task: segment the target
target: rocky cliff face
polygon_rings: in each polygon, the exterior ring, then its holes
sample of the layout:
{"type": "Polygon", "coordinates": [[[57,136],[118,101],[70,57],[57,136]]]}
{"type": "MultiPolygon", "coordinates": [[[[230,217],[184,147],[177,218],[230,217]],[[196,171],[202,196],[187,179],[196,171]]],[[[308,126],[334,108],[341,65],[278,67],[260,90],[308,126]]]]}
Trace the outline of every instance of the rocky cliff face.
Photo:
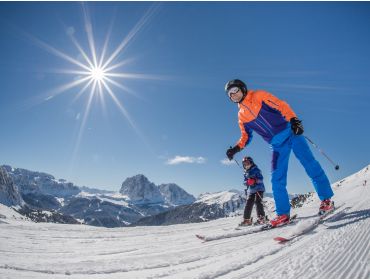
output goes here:
{"type": "Polygon", "coordinates": [[[125,195],[129,198],[131,202],[137,205],[142,204],[163,204],[170,207],[189,204],[193,203],[195,201],[195,197],[188,193],[177,185],[172,183],[168,184],[162,184],[158,186],[148,180],[145,176],[140,174],[132,177],[127,178],[122,184],[120,191],[121,194],[125,195]]]}
{"type": "Polygon", "coordinates": [[[161,194],[158,188],[155,184],[151,182],[143,175],[140,174],[135,176],[127,178],[122,184],[120,191],[120,193],[129,197],[132,203],[139,204],[153,204],[164,203],[164,199],[161,194]]]}
{"type": "Polygon", "coordinates": [[[1,167],[0,168],[0,203],[9,206],[23,205],[24,203],[19,192],[17,187],[16,186],[13,182],[11,178],[6,171],[6,170],[1,167]]]}
{"type": "Polygon", "coordinates": [[[75,195],[79,193],[80,189],[72,183],[66,181],[62,179],[57,180],[51,175],[46,173],[31,171],[25,169],[17,168],[13,168],[9,166],[5,165],[3,167],[8,173],[11,176],[14,183],[19,189],[22,194],[33,193],[41,193],[58,197],[63,197],[75,195]]]}
{"type": "Polygon", "coordinates": [[[196,200],[194,196],[188,193],[181,188],[177,185],[172,183],[168,184],[162,184],[158,186],[159,190],[167,204],[176,206],[181,205],[185,205],[193,203],[196,200]]]}

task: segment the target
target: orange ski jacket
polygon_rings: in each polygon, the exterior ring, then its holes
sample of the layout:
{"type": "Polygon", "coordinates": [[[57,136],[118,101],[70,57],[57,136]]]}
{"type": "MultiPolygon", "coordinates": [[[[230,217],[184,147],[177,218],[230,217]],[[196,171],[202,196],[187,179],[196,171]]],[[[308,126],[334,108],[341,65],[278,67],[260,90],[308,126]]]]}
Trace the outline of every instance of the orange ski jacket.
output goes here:
{"type": "Polygon", "coordinates": [[[252,138],[252,132],[254,131],[263,137],[263,139],[270,144],[275,136],[290,126],[290,119],[297,116],[296,115],[287,103],[279,99],[270,93],[262,90],[248,90],[247,94],[243,101],[238,104],[239,110],[238,117],[238,121],[241,133],[241,137],[237,143],[238,146],[242,149],[249,144],[252,138]]]}

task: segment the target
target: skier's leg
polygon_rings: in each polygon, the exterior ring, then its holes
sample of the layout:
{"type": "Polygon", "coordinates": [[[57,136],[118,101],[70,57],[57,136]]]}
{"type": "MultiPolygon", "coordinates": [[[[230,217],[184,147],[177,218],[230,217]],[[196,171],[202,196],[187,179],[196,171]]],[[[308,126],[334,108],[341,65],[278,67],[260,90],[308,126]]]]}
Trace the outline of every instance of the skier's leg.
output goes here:
{"type": "Polygon", "coordinates": [[[333,197],[333,192],[330,183],[324,171],[321,166],[318,162],[314,157],[312,153],[304,136],[301,135],[297,136],[293,136],[292,143],[292,148],[295,155],[299,160],[305,169],[306,172],[311,179],[315,189],[321,201],[333,197]]]}
{"type": "Polygon", "coordinates": [[[256,205],[257,217],[265,217],[265,215],[263,203],[262,198],[263,200],[263,193],[264,192],[260,191],[256,193],[256,197],[255,202],[256,205]]]}
{"type": "Polygon", "coordinates": [[[288,193],[286,188],[287,182],[287,174],[289,158],[291,147],[291,141],[289,137],[285,142],[278,146],[275,145],[271,146],[273,150],[272,169],[272,178],[271,178],[273,194],[275,202],[276,210],[277,215],[290,214],[290,206],[288,193]]]}
{"type": "Polygon", "coordinates": [[[255,200],[255,194],[253,193],[254,194],[250,194],[247,200],[246,205],[244,211],[244,219],[249,219],[251,218],[251,214],[252,210],[255,200]]]}

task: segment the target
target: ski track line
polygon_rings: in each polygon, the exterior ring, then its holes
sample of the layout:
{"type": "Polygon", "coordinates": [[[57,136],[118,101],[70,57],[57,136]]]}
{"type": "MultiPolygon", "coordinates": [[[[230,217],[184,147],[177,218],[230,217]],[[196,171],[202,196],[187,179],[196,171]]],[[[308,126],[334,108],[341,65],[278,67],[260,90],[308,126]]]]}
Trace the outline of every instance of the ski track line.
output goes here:
{"type": "MultiPolygon", "coordinates": [[[[257,269],[253,269],[251,272],[251,268],[249,265],[254,264],[252,263],[248,264],[247,266],[241,267],[239,271],[235,270],[232,270],[228,273],[221,276],[228,279],[237,278],[257,278],[261,277],[260,275],[254,276],[250,276],[257,272],[260,272],[267,263],[269,267],[276,267],[278,271],[279,264],[283,262],[284,260],[289,258],[288,256],[291,252],[295,252],[297,248],[297,243],[294,247],[290,246],[292,245],[282,246],[274,241],[272,243],[281,247],[273,252],[266,254],[254,263],[257,263],[257,261],[264,260],[264,264],[260,265],[257,269]],[[268,259],[272,258],[272,260],[268,259]],[[242,270],[246,270],[245,272],[242,270]]],[[[280,278],[274,274],[270,276],[262,276],[264,278],[280,278]]],[[[266,239],[261,238],[260,242],[266,242],[266,239]]],[[[288,278],[285,274],[282,278],[288,278]]],[[[273,235],[267,238],[272,239],[273,235]]],[[[302,239],[299,236],[296,240],[302,239]]]]}
{"type": "Polygon", "coordinates": [[[352,271],[355,265],[359,265],[363,262],[367,263],[364,257],[369,251],[370,236],[365,228],[369,229],[369,224],[365,221],[361,221],[355,224],[348,225],[344,228],[343,233],[344,236],[341,240],[341,248],[343,253],[342,257],[338,261],[338,257],[333,256],[327,259],[325,267],[329,270],[324,274],[327,278],[328,275],[333,276],[337,278],[356,278],[356,271],[352,271]],[[338,273],[338,268],[341,268],[342,273],[338,273]],[[362,242],[365,240],[365,243],[362,242]],[[353,248],[353,244],[355,245],[353,248]]]}
{"type": "MultiPolygon", "coordinates": [[[[174,275],[171,275],[171,278],[215,278],[220,277],[229,273],[229,272],[237,270],[243,268],[248,265],[254,264],[267,255],[273,254],[281,250],[282,248],[273,242],[271,241],[273,247],[276,247],[273,249],[268,249],[264,254],[260,254],[258,249],[254,248],[256,242],[248,240],[249,246],[242,244],[237,243],[235,250],[229,247],[227,253],[215,254],[210,255],[209,261],[201,266],[203,273],[201,270],[195,274],[194,270],[190,271],[191,269],[187,266],[185,275],[179,271],[174,275]],[[240,257],[245,251],[251,249],[253,256],[248,260],[244,261],[240,261],[240,257]],[[219,269],[215,271],[214,267],[219,267],[219,269]],[[229,262],[225,265],[225,259],[229,262]],[[203,272],[205,270],[214,272],[203,272]]],[[[233,241],[229,240],[226,242],[234,242],[232,243],[238,242],[235,237],[233,241]]],[[[215,247],[215,241],[209,244],[215,247]]],[[[216,252],[219,251],[215,248],[216,252]]]]}
{"type": "MultiPolygon", "coordinates": [[[[83,278],[81,276],[86,277],[86,276],[107,275],[110,277],[114,274],[124,274],[138,272],[139,274],[138,278],[143,278],[143,273],[149,270],[166,268],[171,267],[175,265],[182,264],[182,265],[194,262],[196,263],[209,256],[203,257],[186,256],[178,261],[166,261],[143,265],[146,261],[138,258],[139,262],[131,264],[131,267],[123,268],[115,268],[118,267],[122,267],[122,265],[118,264],[114,267],[111,268],[98,270],[99,269],[91,270],[93,269],[88,269],[84,271],[79,267],[72,269],[67,270],[60,268],[55,271],[46,269],[42,269],[34,270],[35,269],[22,268],[18,266],[9,266],[11,265],[0,266],[0,269],[8,269],[38,273],[44,274],[63,275],[72,275],[76,278],[83,278]]],[[[81,266],[85,267],[89,264],[85,262],[81,266]]],[[[167,258],[166,254],[164,254],[164,258],[167,258]]]]}
{"type": "MultiPolygon", "coordinates": [[[[172,266],[172,273],[166,272],[161,272],[150,276],[156,278],[160,278],[170,276],[174,273],[180,273],[183,271],[189,271],[198,268],[204,268],[205,265],[211,265],[213,266],[215,262],[214,259],[220,259],[224,260],[226,255],[231,254],[235,254],[235,250],[240,248],[240,246],[236,244],[236,248],[226,247],[222,244],[231,242],[229,241],[224,241],[216,244],[211,244],[199,246],[185,250],[180,251],[176,249],[172,253],[176,256],[183,254],[187,251],[189,251],[185,254],[191,254],[195,251],[202,255],[201,257],[192,261],[193,263],[189,268],[188,264],[191,262],[187,261],[185,262],[180,257],[180,261],[176,261],[172,266]],[[182,267],[186,264],[186,267],[182,267]]],[[[168,250],[164,254],[167,258],[172,259],[168,255],[168,250]]],[[[245,246],[240,250],[245,250],[245,246]]],[[[252,242],[249,246],[253,246],[252,242]]],[[[151,258],[154,256],[148,256],[151,258]]]]}
{"type": "MultiPolygon", "coordinates": [[[[125,269],[111,269],[107,271],[86,271],[83,275],[89,274],[90,275],[108,274],[115,273],[113,274],[120,273],[137,271],[141,271],[142,274],[144,271],[149,270],[171,266],[176,266],[177,269],[179,264],[180,265],[190,264],[188,263],[194,262],[194,267],[200,267],[199,261],[200,263],[204,259],[209,259],[210,255],[208,254],[203,257],[189,258],[188,254],[178,260],[171,262],[165,261],[150,266],[142,267],[142,264],[138,267],[132,267],[125,269]]],[[[168,256],[167,251],[161,254],[157,254],[157,258],[163,255],[165,259],[169,257],[168,256]]],[[[49,273],[51,270],[39,270],[33,272],[41,273],[49,273]]],[[[225,251],[218,255],[212,254],[212,256],[218,258],[224,256],[225,251]]],[[[21,270],[21,268],[13,266],[13,267],[7,266],[10,268],[21,270]]],[[[81,275],[81,269],[76,269],[77,274],[81,275]]],[[[211,265],[214,263],[212,259],[207,262],[211,265]]],[[[66,274],[61,271],[55,273],[62,274],[66,274]]],[[[186,266],[185,269],[187,271],[189,270],[189,266],[186,266]]],[[[69,274],[73,274],[75,275],[74,271],[70,271],[69,274]]],[[[185,252],[176,252],[177,255],[185,252]]],[[[164,277],[164,275],[170,275],[167,273],[162,273],[164,277]]],[[[149,256],[151,259],[156,256],[151,255],[153,256],[149,256]]],[[[225,242],[219,242],[220,245],[225,242]]],[[[229,248],[225,248],[225,250],[230,250],[229,248]]],[[[205,265],[202,263],[201,267],[205,265]]],[[[214,247],[213,245],[208,247],[214,247]]],[[[135,266],[135,263],[131,264],[135,266]]],[[[28,269],[23,269],[24,271],[28,269]]],[[[203,248],[206,246],[202,246],[203,248]]]]}
{"type": "MultiPolygon", "coordinates": [[[[161,251],[157,249],[153,252],[155,253],[148,256],[147,249],[148,247],[145,248],[143,248],[143,252],[144,250],[146,251],[145,256],[149,258],[158,257],[159,257],[162,255],[166,257],[168,257],[168,251],[166,251],[163,253],[157,253],[161,251]]],[[[187,249],[191,251],[191,250],[198,249],[205,246],[202,246],[196,241],[197,242],[197,246],[193,248],[187,249]]],[[[170,253],[178,254],[179,253],[178,250],[174,250],[170,253]]],[[[189,248],[183,245],[185,244],[180,244],[180,248],[189,248]]],[[[39,270],[37,272],[46,272],[49,270],[39,270]]],[[[160,264],[159,263],[159,267],[165,266],[167,265],[160,264]]],[[[117,270],[114,272],[122,272],[122,270],[117,270]]],[[[109,253],[104,253],[104,255],[109,255],[109,253]]],[[[154,267],[152,267],[147,267],[147,269],[150,269],[154,267]]],[[[134,270],[136,268],[131,268],[131,270],[134,270]]],[[[155,265],[154,268],[158,266],[158,265],[155,265]]],[[[195,261],[196,261],[199,259],[197,258],[195,261]]],[[[190,261],[194,261],[194,260],[190,260],[190,261]]],[[[12,266],[8,266],[8,268],[10,267],[12,266]]],[[[138,257],[135,258],[138,259],[138,257]]],[[[188,262],[190,262],[189,261],[185,261],[188,262]]],[[[14,265],[13,267],[15,268],[14,265]]],[[[141,257],[140,255],[139,257],[141,257]]],[[[194,241],[195,243],[195,240],[194,241]]]]}
{"type": "MultiPolygon", "coordinates": [[[[239,260],[242,252],[249,248],[244,246],[241,250],[239,247],[239,251],[233,250],[229,248],[227,249],[228,251],[232,250],[232,252],[220,252],[214,248],[215,252],[219,252],[217,254],[213,252],[195,262],[190,266],[188,265],[184,266],[185,262],[182,262],[173,267],[172,267],[171,271],[167,271],[153,275],[150,277],[159,278],[167,277],[174,278],[214,278],[214,275],[201,271],[208,270],[214,270],[213,267],[217,267],[219,262],[220,266],[225,263],[225,259],[232,260],[230,259],[239,260]]],[[[238,266],[233,266],[233,270],[238,266]]],[[[249,247],[253,247],[252,243],[249,247]]],[[[230,265],[228,265],[228,269],[230,269],[230,265]]],[[[243,263],[238,265],[244,265],[243,263]]],[[[221,274],[220,272],[216,274],[221,274]]],[[[214,245],[211,247],[215,247],[214,245]]]]}
{"type": "MultiPolygon", "coordinates": [[[[289,260],[292,252],[300,251],[304,248],[305,244],[309,242],[308,237],[312,238],[313,233],[318,229],[314,229],[314,231],[298,237],[286,244],[282,245],[280,244],[282,248],[281,252],[277,252],[278,254],[274,256],[272,255],[268,255],[266,260],[264,264],[260,265],[258,268],[251,271],[249,267],[243,268],[247,272],[240,271],[239,273],[231,272],[231,275],[227,275],[227,278],[236,278],[234,277],[243,278],[257,278],[252,274],[257,274],[257,277],[271,278],[276,278],[278,274],[268,275],[264,275],[260,276],[258,273],[261,274],[261,271],[265,271],[263,267],[267,264],[270,267],[276,267],[278,271],[284,271],[283,275],[279,276],[280,277],[285,278],[289,277],[285,270],[285,265],[281,265],[285,262],[283,261],[289,260]],[[298,242],[305,236],[306,236],[305,240],[303,244],[298,242]],[[279,270],[280,267],[282,267],[282,270],[279,270]]],[[[304,260],[303,263],[307,263],[304,260]]]]}
{"type": "MultiPolygon", "coordinates": [[[[369,240],[369,234],[367,236],[368,222],[363,220],[362,230],[359,232],[347,226],[341,230],[339,237],[337,231],[328,234],[327,230],[320,231],[316,234],[312,234],[308,239],[303,236],[299,237],[297,241],[302,239],[303,243],[297,248],[294,243],[286,245],[291,246],[294,248],[284,256],[263,265],[249,273],[242,275],[242,277],[249,277],[256,278],[260,277],[267,278],[302,278],[314,278],[318,277],[323,278],[339,278],[351,276],[347,274],[335,275],[335,272],[340,268],[342,269],[341,265],[345,265],[350,268],[355,262],[360,260],[354,258],[353,253],[357,251],[351,247],[357,242],[356,247],[363,245],[358,240],[369,240]],[[268,273],[263,273],[265,266],[276,267],[276,272],[272,275],[268,273]],[[346,245],[342,250],[346,255],[338,260],[338,251],[345,239],[346,245]],[[286,272],[280,274],[277,272],[286,270],[287,262],[289,267],[294,267],[289,271],[293,271],[293,275],[286,272]],[[298,251],[306,252],[298,258],[293,254],[298,251]],[[333,266],[331,270],[325,273],[320,267],[325,267],[325,272],[330,265],[333,266]],[[320,246],[317,245],[313,247],[312,244],[323,244],[320,246]],[[351,251],[351,255],[346,253],[351,251]],[[311,264],[307,268],[307,263],[311,264]],[[332,255],[328,254],[333,251],[332,255]],[[297,270],[300,273],[296,274],[297,270]]],[[[368,254],[369,250],[365,247],[357,253],[361,256],[368,254]]]]}
{"type": "MultiPolygon", "coordinates": [[[[161,238],[149,232],[144,237],[150,238],[158,247],[162,247],[162,243],[167,245],[172,244],[180,238],[185,241],[177,245],[181,247],[185,243],[188,238],[192,239],[193,237],[191,234],[187,233],[187,236],[181,236],[170,233],[167,232],[166,238],[161,238]]],[[[133,245],[136,249],[139,248],[148,249],[148,242],[145,238],[133,236],[132,238],[127,238],[127,236],[121,236],[122,242],[119,243],[119,246],[128,247],[132,247],[133,245]],[[134,237],[134,239],[144,240],[143,242],[139,243],[132,242],[134,237]]],[[[47,249],[60,248],[61,244],[69,243],[69,246],[73,246],[84,243],[87,241],[79,237],[78,242],[75,243],[76,239],[69,237],[63,235],[59,238],[61,242],[52,242],[51,244],[47,244],[47,249]]],[[[35,246],[33,247],[38,247],[43,245],[46,246],[43,238],[33,239],[33,236],[31,239],[35,246]]],[[[26,239],[23,245],[18,243],[17,241],[17,245],[21,248],[20,252],[24,253],[24,245],[30,245],[30,240],[26,239]]],[[[100,246],[108,246],[110,244],[105,244],[103,243],[113,241],[108,238],[104,238],[95,243],[101,242],[100,246]]],[[[35,248],[36,252],[45,250],[43,248],[35,248]]],[[[95,249],[99,246],[94,246],[93,249],[95,249]]],[[[18,239],[18,237],[13,237],[14,239],[18,239]]],[[[11,248],[13,252],[14,252],[14,248],[11,248]]]]}
{"type": "MultiPolygon", "coordinates": [[[[347,269],[348,273],[346,275],[350,278],[358,278],[362,276],[358,275],[358,271],[365,271],[366,267],[366,262],[370,261],[369,257],[370,247],[370,240],[368,232],[365,230],[362,231],[362,237],[364,241],[365,239],[365,247],[363,243],[358,242],[358,248],[357,246],[358,252],[354,251],[355,255],[353,259],[351,264],[350,261],[347,257],[347,269]],[[367,255],[367,259],[366,261],[366,257],[367,255]]],[[[342,274],[340,278],[348,277],[342,274]]],[[[366,278],[370,278],[370,274],[368,274],[366,278]]]]}
{"type": "MultiPolygon", "coordinates": [[[[326,275],[334,276],[338,278],[358,278],[356,275],[356,270],[354,270],[354,266],[358,267],[362,265],[365,266],[360,270],[365,272],[366,262],[369,262],[370,235],[368,233],[368,229],[370,224],[368,220],[370,216],[370,209],[367,209],[368,205],[368,201],[364,200],[358,203],[354,209],[345,216],[342,221],[344,224],[340,231],[343,233],[343,237],[340,241],[341,244],[337,246],[342,246],[342,250],[344,253],[343,257],[338,260],[333,257],[326,260],[327,264],[325,266],[328,270],[326,275]],[[343,273],[338,274],[338,268],[342,269],[343,273]],[[354,213],[361,213],[358,217],[354,213]],[[356,247],[352,247],[354,243],[356,247]],[[365,258],[367,253],[367,261],[365,258]]],[[[370,274],[366,276],[369,278],[370,274]]]]}
{"type": "MultiPolygon", "coordinates": [[[[195,251],[199,254],[199,249],[203,250],[207,249],[213,249],[214,252],[209,253],[205,256],[196,261],[195,260],[193,265],[182,268],[185,264],[189,264],[189,262],[185,262],[180,260],[180,262],[174,265],[171,272],[175,272],[181,276],[183,271],[189,272],[191,270],[193,274],[195,269],[200,268],[204,269],[205,266],[209,266],[213,267],[215,265],[215,261],[217,262],[221,262],[220,265],[223,265],[225,259],[230,259],[229,255],[233,256],[235,260],[240,260],[240,254],[250,247],[251,247],[255,244],[254,240],[250,241],[251,237],[247,239],[250,243],[248,247],[242,246],[238,245],[236,238],[232,239],[215,241],[209,244],[195,247],[195,251]],[[226,243],[236,244],[236,248],[224,247],[226,243]],[[221,249],[226,248],[227,252],[224,252],[218,248],[220,245],[221,249]]],[[[172,274],[167,272],[163,272],[158,274],[154,275],[155,278],[170,276],[173,278],[172,274]]],[[[173,253],[176,253],[173,255],[177,255],[182,251],[176,249],[173,253]]],[[[146,254],[145,256],[151,258],[156,256],[146,254]]],[[[208,275],[203,275],[199,278],[208,278],[208,275]]],[[[245,241],[245,236],[241,236],[240,239],[245,241]]],[[[260,237],[256,236],[254,239],[258,239],[260,237]]],[[[168,252],[166,251],[167,259],[168,257],[168,252]]],[[[246,264],[241,264],[242,267],[246,264]]],[[[180,248],[184,248],[182,245],[180,248]]],[[[257,258],[261,258],[258,255],[257,258]]],[[[214,276],[210,276],[211,279],[214,276]]],[[[252,259],[252,264],[254,261],[252,259]]],[[[193,277],[192,275],[188,277],[193,277]]]]}
{"type": "MultiPolygon", "coordinates": [[[[329,240],[326,247],[329,247],[327,253],[326,259],[321,262],[324,263],[325,270],[321,271],[323,276],[326,278],[327,276],[338,278],[352,278],[350,272],[350,268],[356,263],[360,261],[357,257],[363,255],[364,244],[358,241],[363,240],[370,242],[368,235],[365,229],[359,229],[359,225],[357,224],[352,226],[348,225],[339,232],[341,233],[340,240],[331,238],[333,239],[330,243],[330,238],[324,238],[329,240]],[[339,275],[338,271],[343,271],[339,275]],[[333,251],[333,254],[329,254],[333,251]],[[338,255],[338,250],[340,255],[338,255]]],[[[366,228],[366,223],[361,226],[366,228]]]]}

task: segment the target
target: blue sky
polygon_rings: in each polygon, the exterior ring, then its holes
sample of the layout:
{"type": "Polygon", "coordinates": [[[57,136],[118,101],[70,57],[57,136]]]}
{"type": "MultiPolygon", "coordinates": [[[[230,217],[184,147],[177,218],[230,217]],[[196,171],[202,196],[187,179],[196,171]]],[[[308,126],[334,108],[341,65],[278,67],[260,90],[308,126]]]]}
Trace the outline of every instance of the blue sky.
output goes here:
{"type": "MultiPolygon", "coordinates": [[[[288,102],[304,124],[306,134],[342,167],[336,172],[327,160],[312,147],[315,155],[326,171],[331,183],[355,172],[369,163],[370,155],[368,140],[370,136],[368,108],[370,104],[370,37],[368,32],[370,21],[370,3],[329,2],[273,2],[173,2],[90,2],[84,5],[76,2],[2,3],[0,5],[0,74],[0,115],[2,122],[0,145],[1,163],[32,170],[43,171],[78,184],[118,191],[124,178],[141,173],[157,184],[175,182],[193,195],[235,188],[242,189],[242,172],[236,165],[225,165],[221,163],[229,146],[234,145],[240,136],[237,120],[237,107],[229,101],[222,88],[229,79],[238,78],[244,80],[250,89],[263,89],[288,102]],[[84,83],[57,94],[55,89],[78,79],[81,75],[62,73],[67,69],[81,70],[77,65],[57,54],[56,50],[79,62],[84,62],[83,56],[72,40],[72,36],[90,58],[91,54],[84,18],[84,11],[91,21],[96,52],[101,55],[108,31],[111,30],[106,50],[106,58],[115,51],[126,38],[131,38],[115,56],[112,65],[123,61],[128,62],[114,70],[119,73],[140,74],[139,78],[115,77],[115,81],[128,88],[129,92],[117,86],[111,86],[116,102],[107,91],[94,95],[85,122],[84,118],[89,98],[88,90],[76,98],[84,83]]],[[[255,134],[252,144],[235,157],[239,162],[244,155],[251,155],[264,173],[267,191],[271,191],[270,176],[271,151],[268,144],[255,134]]],[[[292,154],[288,177],[288,189],[290,193],[313,191],[312,186],[302,167],[292,154]]]]}

